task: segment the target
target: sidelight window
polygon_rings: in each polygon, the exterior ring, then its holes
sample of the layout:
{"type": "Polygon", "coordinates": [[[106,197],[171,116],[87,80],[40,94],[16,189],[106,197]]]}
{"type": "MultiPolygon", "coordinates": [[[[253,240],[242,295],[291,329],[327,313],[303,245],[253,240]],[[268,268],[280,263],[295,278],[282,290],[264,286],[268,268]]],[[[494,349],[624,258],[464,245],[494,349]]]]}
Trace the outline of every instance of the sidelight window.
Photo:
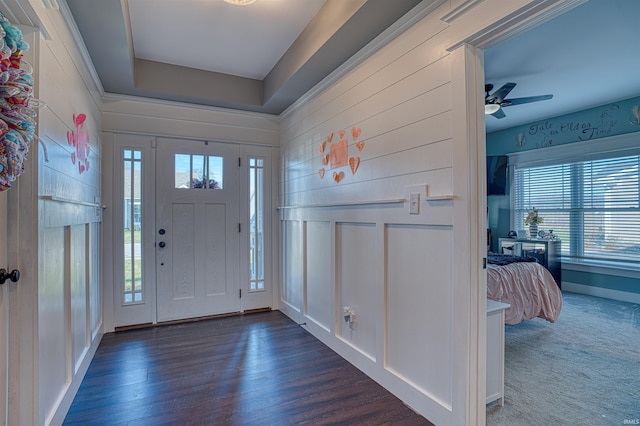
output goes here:
{"type": "Polygon", "coordinates": [[[124,244],[123,248],[124,258],[123,304],[143,303],[142,256],[141,244],[142,240],[142,196],[142,150],[127,150],[123,150],[124,189],[124,244]]]}
{"type": "Polygon", "coordinates": [[[249,246],[250,252],[250,282],[249,291],[264,291],[265,287],[264,280],[264,177],[264,160],[261,158],[249,158],[249,233],[250,242],[249,246]]]}

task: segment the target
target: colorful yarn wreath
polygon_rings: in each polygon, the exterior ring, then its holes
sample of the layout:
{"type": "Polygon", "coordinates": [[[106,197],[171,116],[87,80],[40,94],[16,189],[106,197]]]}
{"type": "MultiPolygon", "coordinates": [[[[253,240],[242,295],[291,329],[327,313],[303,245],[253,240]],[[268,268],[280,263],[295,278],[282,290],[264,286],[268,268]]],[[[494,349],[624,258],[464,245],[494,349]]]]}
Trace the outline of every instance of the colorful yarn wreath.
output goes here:
{"type": "Polygon", "coordinates": [[[0,11],[0,191],[11,189],[11,184],[24,170],[23,165],[29,151],[30,144],[35,140],[36,114],[34,107],[38,105],[38,101],[33,98],[33,81],[31,65],[22,59],[23,52],[29,49],[29,45],[23,40],[23,35],[20,29],[11,24],[7,18],[0,11]]]}

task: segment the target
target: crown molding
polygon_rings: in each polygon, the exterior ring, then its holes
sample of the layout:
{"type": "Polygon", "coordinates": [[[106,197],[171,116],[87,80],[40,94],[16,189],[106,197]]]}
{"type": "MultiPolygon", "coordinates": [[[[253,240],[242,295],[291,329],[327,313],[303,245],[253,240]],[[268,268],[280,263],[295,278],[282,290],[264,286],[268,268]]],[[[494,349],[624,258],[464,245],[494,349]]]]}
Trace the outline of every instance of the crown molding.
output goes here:
{"type": "Polygon", "coordinates": [[[460,5],[441,17],[441,20],[449,24],[450,24],[461,16],[465,14],[485,0],[466,0],[460,5]]]}
{"type": "MultiPolygon", "coordinates": [[[[62,0],[59,5],[59,11],[77,47],[83,62],[87,69],[91,77],[92,81],[99,93],[101,98],[104,98],[104,89],[101,82],[82,37],[71,12],[66,3],[66,1],[62,0]]],[[[55,0],[47,0],[50,1],[57,1],[55,0]]]]}
{"type": "Polygon", "coordinates": [[[280,117],[285,117],[300,106],[306,103],[335,83],[379,50],[448,0],[431,0],[421,2],[366,45],[359,51],[341,65],[307,92],[280,114],[280,117]]]}

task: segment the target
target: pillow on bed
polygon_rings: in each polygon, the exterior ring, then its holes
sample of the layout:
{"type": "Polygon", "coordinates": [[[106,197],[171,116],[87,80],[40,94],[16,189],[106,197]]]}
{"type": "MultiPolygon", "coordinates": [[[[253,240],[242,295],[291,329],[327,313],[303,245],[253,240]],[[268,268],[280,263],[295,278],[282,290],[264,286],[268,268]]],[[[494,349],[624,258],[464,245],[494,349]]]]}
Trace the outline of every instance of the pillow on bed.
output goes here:
{"type": "Polygon", "coordinates": [[[489,253],[487,259],[488,263],[502,266],[518,262],[537,262],[536,258],[529,256],[519,256],[499,254],[493,253],[489,253]]]}

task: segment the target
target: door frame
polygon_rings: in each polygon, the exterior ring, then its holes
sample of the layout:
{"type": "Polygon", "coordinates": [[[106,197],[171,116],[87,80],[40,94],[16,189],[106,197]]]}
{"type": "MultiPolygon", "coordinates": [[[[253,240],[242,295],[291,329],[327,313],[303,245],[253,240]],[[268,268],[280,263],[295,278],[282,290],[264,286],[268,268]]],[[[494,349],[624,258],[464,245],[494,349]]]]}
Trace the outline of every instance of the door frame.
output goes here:
{"type": "MultiPolygon", "coordinates": [[[[467,125],[454,127],[454,140],[464,142],[465,155],[455,156],[456,166],[468,169],[469,173],[454,185],[465,190],[461,197],[467,204],[466,214],[454,219],[460,232],[456,238],[467,238],[467,242],[456,242],[457,247],[464,247],[469,257],[469,270],[461,272],[461,279],[469,279],[469,290],[465,297],[469,303],[468,325],[469,329],[467,381],[467,408],[464,424],[486,426],[486,272],[481,258],[486,257],[486,132],[484,112],[484,50],[509,39],[531,28],[541,24],[581,4],[587,0],[543,0],[539,2],[523,1],[521,7],[506,20],[501,20],[484,27],[462,39],[454,42],[446,49],[453,54],[454,61],[452,65],[453,101],[454,120],[467,125]]],[[[462,7],[455,12],[464,12],[474,6],[475,16],[492,16],[492,3],[473,2],[468,8],[462,7]]],[[[463,15],[456,13],[449,17],[449,24],[463,15]]]]}
{"type": "MultiPolygon", "coordinates": [[[[165,322],[241,312],[240,284],[241,263],[245,258],[240,249],[240,236],[246,234],[246,226],[240,226],[241,183],[240,145],[215,142],[164,137],[157,138],[155,187],[156,195],[156,205],[154,210],[156,225],[155,236],[156,284],[156,314],[158,322],[165,322]],[[189,188],[178,189],[175,185],[176,158],[179,154],[208,158],[215,157],[223,159],[222,176],[217,176],[222,184],[221,189],[205,190],[189,188]],[[207,291],[209,280],[206,269],[214,259],[206,257],[208,242],[217,241],[215,237],[206,238],[207,234],[216,229],[223,244],[214,243],[213,250],[224,247],[223,263],[213,268],[225,274],[226,282],[212,294],[207,291]],[[182,250],[173,251],[178,245],[191,252],[186,260],[187,274],[193,273],[193,280],[186,280],[194,286],[189,286],[184,297],[174,297],[174,282],[184,271],[177,269],[182,250]],[[214,227],[205,226],[202,233],[197,231],[198,219],[205,223],[205,210],[208,206],[223,207],[221,220],[214,227]],[[193,206],[195,215],[200,209],[200,214],[191,221],[178,221],[170,209],[174,206],[185,204],[193,206]],[[164,236],[159,234],[159,228],[168,228],[164,236]],[[184,223],[186,227],[182,233],[178,230],[184,223]],[[180,239],[181,236],[190,234],[191,238],[180,239]],[[167,246],[163,249],[159,244],[166,241],[167,246]]],[[[218,282],[215,276],[212,282],[218,282]]]]}
{"type": "MultiPolygon", "coordinates": [[[[104,314],[105,332],[113,331],[117,328],[137,324],[157,324],[156,261],[155,253],[156,233],[156,192],[155,183],[157,138],[168,138],[190,140],[201,142],[206,139],[171,136],[115,132],[102,134],[104,139],[113,151],[109,152],[105,149],[105,177],[112,173],[111,179],[105,179],[105,201],[113,207],[106,210],[104,217],[105,234],[104,241],[105,247],[110,247],[106,252],[105,265],[111,264],[114,268],[105,268],[104,282],[112,282],[114,286],[105,286],[105,298],[104,314]],[[137,305],[125,305],[121,303],[122,293],[118,283],[122,282],[123,263],[122,254],[123,237],[120,228],[123,224],[123,172],[122,151],[127,148],[142,150],[145,161],[143,165],[143,193],[146,198],[143,201],[143,255],[146,259],[143,269],[143,281],[146,303],[137,305]]],[[[240,286],[243,295],[240,305],[240,312],[256,309],[261,304],[272,309],[278,309],[279,288],[274,284],[279,277],[280,268],[272,261],[278,257],[279,243],[278,232],[279,226],[278,215],[274,213],[278,197],[277,185],[279,180],[276,171],[278,148],[267,145],[232,143],[239,147],[241,162],[239,184],[240,218],[243,230],[248,228],[247,206],[242,199],[248,194],[247,161],[249,157],[265,157],[265,174],[264,178],[265,190],[264,222],[265,232],[265,286],[270,286],[270,292],[250,294],[247,280],[248,274],[243,265],[248,265],[248,233],[243,232],[240,239],[240,286]],[[269,304],[263,303],[268,299],[269,304]]],[[[225,143],[211,140],[212,143],[225,143]]]]}

